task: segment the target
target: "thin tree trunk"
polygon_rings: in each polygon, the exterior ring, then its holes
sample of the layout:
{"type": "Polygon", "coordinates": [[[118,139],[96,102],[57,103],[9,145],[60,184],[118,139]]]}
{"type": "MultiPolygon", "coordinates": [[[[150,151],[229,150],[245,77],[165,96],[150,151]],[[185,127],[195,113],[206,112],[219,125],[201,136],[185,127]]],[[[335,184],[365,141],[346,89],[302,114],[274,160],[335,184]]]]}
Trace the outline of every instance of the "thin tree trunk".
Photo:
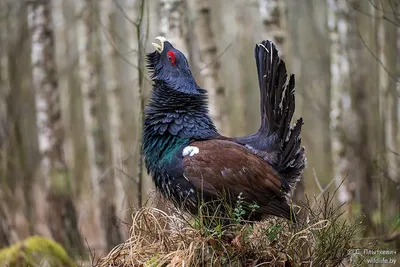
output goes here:
{"type": "Polygon", "coordinates": [[[210,105],[209,107],[210,115],[219,131],[226,135],[230,135],[230,127],[227,114],[225,99],[226,92],[221,80],[220,81],[219,69],[220,65],[217,48],[214,38],[211,26],[211,12],[210,5],[208,0],[191,0],[193,1],[192,5],[195,12],[195,34],[199,49],[201,64],[201,74],[203,78],[203,87],[208,90],[210,105]]]}
{"type": "MultiPolygon", "coordinates": [[[[7,185],[7,145],[8,141],[7,126],[11,118],[10,119],[7,113],[7,100],[9,97],[10,91],[8,75],[8,60],[7,56],[8,48],[8,42],[7,21],[11,17],[8,15],[9,9],[5,0],[0,0],[0,15],[2,19],[0,22],[0,185],[3,191],[10,191],[7,185]]],[[[0,196],[0,248],[10,245],[12,241],[12,228],[10,224],[10,220],[11,216],[6,214],[7,207],[12,205],[5,205],[5,203],[10,203],[5,196],[7,194],[3,192],[0,196]]]]}
{"type": "MultiPolygon", "coordinates": [[[[136,103],[140,103],[141,120],[141,124],[137,124],[135,120],[134,129],[140,129],[140,133],[136,131],[141,137],[142,133],[142,129],[144,108],[151,93],[152,84],[148,80],[148,74],[145,68],[145,52],[148,51],[147,47],[151,48],[149,36],[153,37],[159,35],[159,28],[152,27],[152,25],[160,25],[159,5],[159,1],[143,1],[143,10],[138,9],[137,14],[142,14],[143,18],[141,20],[141,45],[140,54],[142,58],[140,61],[141,75],[140,80],[142,95],[135,99],[136,103]]],[[[143,163],[143,154],[141,154],[142,160],[142,168],[143,172],[141,184],[141,194],[143,203],[148,203],[151,201],[152,204],[157,205],[156,201],[153,200],[157,198],[154,193],[155,189],[155,186],[143,163]]],[[[134,146],[140,151],[140,147],[138,147],[136,142],[137,138],[134,138],[134,146]]],[[[135,112],[135,114],[135,119],[137,116],[135,112]]]]}
{"type": "MultiPolygon", "coordinates": [[[[28,34],[25,5],[17,2],[8,2],[8,8],[3,9],[7,12],[7,19],[3,19],[7,26],[3,33],[7,33],[7,45],[2,52],[7,53],[7,58],[4,63],[7,68],[5,75],[10,90],[7,99],[6,105],[8,140],[8,144],[6,153],[7,159],[5,163],[6,167],[6,183],[4,195],[8,204],[9,215],[7,219],[11,229],[14,229],[18,238],[22,238],[31,234],[33,234],[36,222],[35,209],[33,199],[34,165],[38,162],[35,160],[28,161],[30,157],[37,157],[37,130],[35,126],[35,119],[34,106],[30,82],[31,78],[30,61],[30,45],[27,41],[26,37],[28,34]],[[20,102],[27,103],[27,105],[20,106],[20,102]],[[27,220],[21,225],[20,220],[27,220]],[[31,139],[26,137],[32,135],[31,139]]],[[[35,199],[37,201],[41,196],[35,199]]]]}
{"type": "Polygon", "coordinates": [[[365,216],[363,222],[368,231],[374,231],[374,226],[372,220],[372,213],[377,207],[377,190],[379,183],[374,177],[378,177],[379,173],[377,166],[381,161],[380,156],[382,146],[381,142],[382,138],[380,129],[379,106],[379,75],[378,62],[376,58],[378,54],[377,43],[377,20],[375,16],[375,10],[370,1],[357,0],[353,2],[352,6],[355,20],[354,31],[349,33],[354,35],[354,53],[350,55],[350,70],[352,74],[351,85],[351,97],[354,104],[356,117],[355,128],[359,130],[358,138],[353,139],[356,158],[356,162],[355,166],[359,166],[356,174],[362,212],[365,216]],[[364,13],[371,14],[373,16],[365,16],[364,13]]]}
{"type": "Polygon", "coordinates": [[[95,29],[94,25],[95,21],[93,3],[91,0],[86,0],[82,1],[77,1],[77,14],[81,14],[82,23],[79,23],[77,32],[78,38],[79,64],[80,69],[81,87],[83,97],[83,101],[85,128],[85,135],[87,139],[88,152],[90,165],[91,186],[93,190],[94,198],[98,200],[99,194],[99,185],[98,181],[104,172],[103,164],[104,154],[104,145],[99,135],[100,133],[100,128],[98,116],[99,103],[100,99],[99,94],[99,79],[96,67],[96,56],[95,29]]]}
{"type": "Polygon", "coordinates": [[[103,75],[108,103],[108,109],[110,116],[111,129],[110,134],[112,149],[112,162],[114,171],[107,175],[107,180],[101,182],[100,197],[100,208],[102,229],[105,241],[107,245],[107,249],[110,250],[122,241],[117,215],[117,208],[115,202],[116,191],[115,184],[117,181],[121,187],[121,179],[114,180],[120,172],[127,172],[125,147],[124,142],[124,133],[122,119],[123,119],[121,97],[121,89],[119,85],[119,80],[118,76],[119,72],[115,55],[116,53],[114,46],[116,41],[110,36],[113,36],[113,23],[112,19],[113,13],[113,2],[106,0],[99,1],[101,20],[101,40],[103,60],[104,71],[103,75]]]}
{"type": "MultiPolygon", "coordinates": [[[[397,50],[398,52],[396,57],[397,59],[396,72],[397,70],[397,80],[396,84],[397,100],[399,99],[398,98],[400,90],[400,27],[398,27],[397,30],[397,50]]],[[[400,123],[397,123],[397,147],[400,151],[400,123]]],[[[397,201],[397,213],[399,210],[398,206],[399,207],[398,203],[400,203],[400,195],[398,192],[395,201],[397,201]]],[[[400,239],[397,239],[396,243],[396,247],[399,251],[400,249],[400,239]]],[[[400,116],[400,105],[398,101],[397,103],[397,115],[400,116]]],[[[397,11],[397,13],[400,13],[400,6],[398,6],[397,11]]],[[[400,189],[399,185],[397,185],[396,189],[398,190],[400,189]]],[[[400,159],[398,156],[398,161],[400,161],[400,159]]],[[[399,153],[396,154],[399,156],[399,153]]],[[[398,168],[400,169],[399,165],[398,168]]],[[[399,181],[399,177],[398,180],[396,181],[399,181]]],[[[396,17],[399,18],[399,16],[396,17]]]]}
{"type": "Polygon", "coordinates": [[[180,0],[160,0],[160,34],[168,39],[175,47],[181,51],[189,58],[189,54],[188,47],[186,38],[187,38],[186,34],[187,28],[184,27],[188,25],[187,18],[187,10],[186,1],[180,0]]]}
{"type": "Polygon", "coordinates": [[[30,1],[28,7],[28,22],[32,38],[32,49],[31,53],[33,86],[35,90],[36,97],[37,125],[39,133],[39,148],[42,158],[40,164],[40,174],[45,177],[48,190],[48,199],[49,203],[48,218],[48,223],[53,236],[56,240],[62,244],[73,254],[82,251],[83,245],[80,233],[77,227],[77,220],[76,211],[71,198],[67,164],[63,150],[64,132],[61,119],[60,99],[54,53],[54,37],[51,19],[51,8],[50,1],[30,1]]]}
{"type": "Polygon", "coordinates": [[[338,188],[338,193],[337,197],[340,204],[345,203],[345,209],[349,218],[352,216],[352,204],[353,196],[350,184],[350,178],[347,177],[350,164],[345,148],[346,141],[343,122],[344,106],[345,102],[349,97],[347,91],[349,87],[349,62],[347,54],[343,47],[347,46],[347,42],[348,21],[347,16],[350,8],[344,3],[340,3],[336,0],[329,0],[330,9],[329,13],[328,22],[330,28],[331,46],[331,99],[331,114],[330,114],[332,134],[332,152],[334,169],[333,173],[336,185],[338,188]]]}
{"type": "Polygon", "coordinates": [[[284,0],[259,0],[258,6],[260,15],[261,16],[264,27],[263,39],[269,39],[274,42],[279,51],[282,58],[285,56],[287,50],[286,41],[287,37],[286,20],[286,4],[284,0]]]}
{"type": "MultiPolygon", "coordinates": [[[[63,140],[64,146],[64,157],[67,165],[71,170],[73,167],[73,157],[72,148],[71,131],[73,128],[71,121],[69,109],[70,109],[70,103],[69,99],[70,97],[69,74],[70,71],[68,58],[70,54],[68,45],[68,30],[67,21],[65,17],[63,2],[62,0],[52,0],[52,20],[54,23],[54,28],[58,30],[54,32],[54,41],[55,53],[54,57],[56,61],[58,78],[58,86],[60,102],[60,106],[62,117],[62,123],[64,126],[64,136],[63,140]]],[[[75,192],[74,184],[70,180],[71,192],[75,192]]]]}
{"type": "MultiPolygon", "coordinates": [[[[380,58],[381,62],[379,70],[380,78],[380,109],[382,125],[381,129],[383,142],[382,143],[382,164],[378,165],[381,174],[379,180],[380,190],[379,213],[383,222],[392,221],[399,216],[400,184],[399,154],[399,147],[397,142],[398,132],[398,95],[396,91],[396,81],[397,77],[396,70],[397,57],[399,51],[397,47],[397,38],[400,37],[397,32],[397,26],[392,22],[397,20],[394,12],[400,11],[400,3],[394,3],[388,0],[382,0],[375,8],[376,12],[387,19],[381,20],[381,25],[379,38],[380,42],[380,58]]],[[[383,224],[381,228],[385,234],[392,230],[383,224]]]]}
{"type": "MultiPolygon", "coordinates": [[[[259,34],[253,33],[249,35],[248,29],[254,27],[254,20],[253,16],[259,17],[259,10],[255,9],[250,13],[242,11],[248,9],[248,3],[241,0],[238,6],[227,6],[221,2],[217,5],[215,9],[218,13],[225,12],[235,14],[227,20],[221,20],[217,25],[216,30],[225,31],[229,28],[230,34],[229,41],[232,47],[221,53],[235,56],[221,56],[221,64],[226,65],[221,70],[221,75],[225,76],[224,84],[229,92],[226,97],[229,104],[229,114],[230,118],[235,118],[235,120],[230,120],[232,135],[242,136],[258,130],[260,126],[260,113],[259,106],[253,103],[259,103],[260,99],[259,86],[257,76],[255,69],[255,62],[253,56],[249,56],[249,52],[253,51],[256,42],[260,42],[264,37],[259,34]]],[[[263,32],[261,19],[256,23],[260,22],[257,32],[263,32]]],[[[222,36],[216,35],[222,42],[222,36]]]]}
{"type": "Polygon", "coordinates": [[[383,115],[382,119],[385,123],[384,127],[386,147],[385,148],[387,163],[387,174],[395,183],[400,184],[399,156],[399,149],[397,141],[398,133],[398,96],[396,90],[396,67],[398,50],[397,45],[397,38],[399,37],[397,33],[397,28],[395,24],[389,20],[396,21],[396,16],[392,13],[400,9],[400,4],[398,3],[387,0],[383,0],[382,3],[383,14],[388,20],[383,20],[382,64],[381,68],[381,88],[383,89],[383,93],[382,97],[383,101],[381,108],[383,115]]]}
{"type": "Polygon", "coordinates": [[[8,136],[7,131],[7,124],[9,120],[7,113],[7,100],[10,93],[10,89],[8,75],[8,71],[7,44],[8,40],[7,27],[7,21],[10,17],[6,14],[9,12],[9,8],[7,5],[6,0],[0,0],[0,14],[1,18],[3,18],[0,22],[0,184],[6,183],[7,159],[7,151],[6,149],[8,136]]]}
{"type": "Polygon", "coordinates": [[[376,201],[373,193],[374,183],[373,177],[374,173],[374,165],[373,156],[378,152],[375,140],[379,138],[372,126],[379,127],[376,117],[379,113],[376,109],[378,100],[376,78],[377,69],[376,60],[371,53],[376,53],[376,41],[375,22],[373,17],[365,16],[363,12],[370,14],[371,3],[360,0],[349,2],[341,0],[335,0],[336,12],[338,18],[339,44],[341,45],[339,57],[340,62],[338,74],[335,69],[332,70],[335,77],[340,77],[340,85],[342,89],[340,103],[341,110],[340,123],[344,132],[334,138],[339,138],[338,142],[343,143],[344,155],[337,153],[337,157],[341,156],[347,161],[337,162],[338,169],[336,173],[341,180],[346,170],[347,178],[350,182],[350,187],[354,188],[354,199],[361,204],[361,211],[366,218],[362,221],[368,230],[372,230],[372,212],[376,207],[376,201]]]}
{"type": "Polygon", "coordinates": [[[144,88],[144,47],[141,41],[147,39],[147,32],[143,30],[143,24],[146,1],[142,0],[136,1],[126,1],[126,15],[125,23],[127,31],[128,47],[129,50],[125,59],[129,62],[129,79],[128,81],[129,91],[125,91],[129,102],[132,98],[135,102],[135,107],[125,101],[126,106],[130,105],[130,108],[127,108],[127,116],[134,113],[136,120],[134,125],[128,124],[132,129],[134,138],[128,138],[129,149],[133,152],[135,160],[135,171],[132,172],[134,178],[125,180],[125,186],[128,197],[128,206],[135,209],[141,206],[146,200],[144,182],[146,178],[146,174],[143,163],[143,157],[141,149],[142,145],[142,129],[145,99],[144,88]]]}
{"type": "Polygon", "coordinates": [[[101,206],[102,201],[106,198],[103,185],[108,187],[112,174],[111,170],[107,170],[107,163],[109,160],[108,146],[106,131],[108,121],[105,116],[104,95],[100,75],[101,70],[100,66],[101,46],[99,31],[100,24],[98,15],[97,1],[90,0],[76,1],[77,14],[80,14],[82,19],[78,26],[78,37],[79,65],[81,81],[81,87],[83,98],[83,112],[85,124],[85,132],[89,159],[92,195],[92,218],[99,228],[100,231],[104,231],[103,237],[98,238],[94,237],[100,244],[98,246],[105,250],[108,245],[105,241],[106,230],[103,227],[101,214],[104,210],[101,206]]]}
{"type": "Polygon", "coordinates": [[[67,123],[71,129],[68,130],[68,134],[70,135],[72,151],[67,163],[70,163],[71,172],[73,180],[72,185],[73,193],[78,203],[82,193],[91,191],[89,168],[87,153],[87,146],[85,138],[82,135],[82,131],[85,127],[83,112],[82,94],[79,81],[79,69],[77,39],[77,27],[81,22],[80,17],[75,16],[75,1],[60,1],[62,7],[65,24],[65,28],[62,39],[65,43],[66,55],[59,61],[63,61],[63,65],[65,69],[60,70],[61,74],[67,76],[67,93],[62,97],[69,97],[64,100],[69,118],[67,123]]]}
{"type": "MultiPolygon", "coordinates": [[[[142,36],[144,33],[142,30],[142,25],[145,13],[144,14],[146,1],[142,0],[137,2],[136,11],[137,21],[135,25],[136,30],[137,50],[137,61],[138,85],[137,89],[139,109],[138,112],[138,125],[143,125],[144,117],[145,104],[144,83],[144,75],[145,63],[144,59],[145,55],[143,44],[141,44],[142,36]]],[[[137,142],[139,154],[139,157],[137,171],[137,184],[139,188],[138,203],[139,207],[141,207],[145,200],[146,196],[143,194],[144,190],[143,186],[145,182],[143,182],[146,177],[144,163],[143,153],[141,152],[142,142],[142,135],[139,133],[137,142]]]]}
{"type": "MultiPolygon", "coordinates": [[[[307,156],[308,164],[302,176],[306,188],[314,186],[317,179],[322,186],[327,185],[332,181],[332,166],[330,130],[329,126],[330,120],[330,90],[331,82],[329,45],[330,47],[329,32],[327,22],[328,7],[326,1],[312,0],[309,1],[286,1],[288,8],[287,18],[288,20],[288,28],[292,45],[290,46],[291,64],[287,66],[296,76],[296,114],[303,117],[305,122],[305,126],[302,131],[302,139],[307,150],[307,156]],[[305,28],[304,25],[310,25],[305,28]]],[[[296,189],[295,197],[302,197],[301,192],[298,194],[296,189]]]]}
{"type": "MultiPolygon", "coordinates": [[[[396,57],[397,59],[396,70],[398,75],[397,78],[396,88],[396,92],[398,92],[398,97],[400,90],[400,27],[398,27],[397,30],[397,37],[398,35],[397,42],[397,50],[398,52],[396,57]]],[[[398,123],[397,132],[398,133],[397,138],[397,146],[399,149],[400,151],[400,123],[398,123]]],[[[397,113],[399,117],[400,115],[400,104],[396,105],[398,106],[397,113]]],[[[400,7],[398,7],[398,10],[400,10],[400,7]]],[[[400,13],[400,11],[397,12],[400,13]]]]}

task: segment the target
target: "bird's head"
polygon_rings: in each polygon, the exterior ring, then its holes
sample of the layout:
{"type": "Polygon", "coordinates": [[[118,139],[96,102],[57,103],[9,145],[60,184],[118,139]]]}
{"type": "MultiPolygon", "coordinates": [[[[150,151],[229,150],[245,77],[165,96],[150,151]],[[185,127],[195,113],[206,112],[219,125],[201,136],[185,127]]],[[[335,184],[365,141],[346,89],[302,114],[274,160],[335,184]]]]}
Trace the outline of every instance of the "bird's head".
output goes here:
{"type": "Polygon", "coordinates": [[[200,94],[199,88],[195,81],[190,69],[188,62],[184,54],[180,51],[174,48],[170,42],[168,42],[166,38],[160,36],[155,39],[161,43],[151,43],[155,49],[154,52],[147,54],[147,67],[152,74],[151,77],[153,81],[161,81],[166,83],[171,88],[180,92],[190,94],[200,94]]]}

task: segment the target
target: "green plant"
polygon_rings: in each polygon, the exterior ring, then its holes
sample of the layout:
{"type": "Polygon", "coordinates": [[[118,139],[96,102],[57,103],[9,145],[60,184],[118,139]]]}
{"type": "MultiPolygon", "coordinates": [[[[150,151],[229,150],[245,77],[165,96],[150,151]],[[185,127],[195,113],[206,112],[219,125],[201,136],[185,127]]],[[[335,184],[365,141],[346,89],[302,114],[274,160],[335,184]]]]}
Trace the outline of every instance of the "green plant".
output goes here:
{"type": "Polygon", "coordinates": [[[237,223],[241,223],[243,219],[243,217],[246,213],[246,212],[243,207],[244,199],[242,195],[242,193],[240,193],[236,202],[236,203],[233,214],[234,216],[234,221],[237,223]]]}
{"type": "Polygon", "coordinates": [[[275,224],[277,225],[272,225],[267,228],[266,233],[265,233],[269,241],[272,242],[277,240],[278,235],[282,229],[282,226],[279,224],[275,224]]]}

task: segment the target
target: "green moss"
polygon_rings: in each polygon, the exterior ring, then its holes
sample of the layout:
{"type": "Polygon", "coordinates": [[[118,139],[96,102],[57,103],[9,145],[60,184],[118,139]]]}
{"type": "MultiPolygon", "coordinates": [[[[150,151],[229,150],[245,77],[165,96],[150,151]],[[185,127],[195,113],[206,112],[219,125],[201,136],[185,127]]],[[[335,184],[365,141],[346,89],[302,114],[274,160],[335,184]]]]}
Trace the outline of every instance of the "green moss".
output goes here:
{"type": "Polygon", "coordinates": [[[0,266],[18,267],[27,266],[41,266],[45,262],[52,266],[58,266],[69,267],[76,266],[73,261],[67,254],[63,247],[55,241],[39,236],[32,236],[20,242],[18,242],[6,248],[0,250],[0,266]]]}

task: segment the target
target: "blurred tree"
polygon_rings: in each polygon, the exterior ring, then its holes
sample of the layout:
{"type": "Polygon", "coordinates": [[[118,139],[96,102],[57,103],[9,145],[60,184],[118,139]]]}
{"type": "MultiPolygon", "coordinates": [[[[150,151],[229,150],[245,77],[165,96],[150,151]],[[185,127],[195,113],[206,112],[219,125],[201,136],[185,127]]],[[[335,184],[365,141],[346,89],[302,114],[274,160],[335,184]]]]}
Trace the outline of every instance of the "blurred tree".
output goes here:
{"type": "MultiPolygon", "coordinates": [[[[7,49],[8,42],[7,21],[9,18],[8,14],[9,10],[6,0],[1,0],[0,3],[0,72],[0,188],[7,188],[7,146],[8,140],[6,129],[9,120],[7,112],[7,102],[10,92],[8,77],[8,66],[7,49]]],[[[12,242],[11,237],[12,228],[11,230],[9,219],[10,215],[7,214],[8,209],[6,205],[7,201],[4,192],[0,194],[0,247],[7,246],[12,242]]]]}
{"type": "Polygon", "coordinates": [[[98,20],[96,22],[94,2],[90,0],[76,1],[77,14],[81,15],[82,22],[79,22],[77,27],[78,35],[79,62],[81,81],[81,87],[83,95],[83,100],[85,124],[85,137],[87,138],[88,150],[90,161],[91,184],[95,199],[99,198],[99,182],[106,173],[105,158],[106,158],[104,133],[101,132],[101,125],[99,112],[101,100],[99,72],[98,68],[97,55],[99,53],[99,44],[97,41],[96,30],[98,27],[98,20]]]}
{"type": "Polygon", "coordinates": [[[284,0],[259,0],[258,6],[260,15],[262,19],[264,26],[264,37],[262,38],[267,38],[273,41],[278,49],[282,58],[284,58],[285,53],[287,53],[288,48],[285,42],[287,38],[287,27],[286,8],[286,4],[284,0]]]}
{"type": "Polygon", "coordinates": [[[99,2],[99,7],[101,18],[101,41],[103,74],[101,75],[106,89],[111,129],[105,131],[109,131],[112,145],[112,158],[113,172],[109,175],[107,175],[105,180],[100,183],[100,214],[103,234],[107,245],[107,249],[110,250],[116,245],[122,242],[122,238],[120,233],[118,220],[116,212],[118,211],[115,201],[116,192],[115,183],[121,184],[121,180],[115,179],[120,171],[128,171],[126,164],[126,155],[124,139],[124,125],[121,119],[123,119],[121,95],[121,89],[119,85],[118,68],[118,59],[115,48],[115,39],[112,34],[114,27],[113,22],[114,10],[114,6],[112,2],[107,0],[103,0],[99,2]]]}
{"type": "MultiPolygon", "coordinates": [[[[259,128],[260,117],[259,92],[259,87],[255,61],[253,54],[255,44],[268,37],[264,35],[262,19],[255,21],[254,17],[259,17],[259,8],[249,9],[246,1],[239,1],[237,6],[233,8],[221,3],[219,14],[225,10],[236,15],[231,18],[225,16],[221,26],[224,32],[230,33],[229,45],[233,45],[227,48],[223,47],[226,51],[227,57],[221,56],[221,75],[227,90],[226,101],[230,108],[229,113],[232,133],[241,136],[257,131],[259,128]],[[248,29],[251,29],[252,35],[248,29]],[[238,75],[231,75],[233,73],[238,75]],[[234,61],[231,55],[233,55],[234,61]]],[[[217,33],[216,37],[220,36],[217,33]]]]}
{"type": "Polygon", "coordinates": [[[136,170],[129,174],[134,178],[126,181],[126,185],[128,197],[128,203],[130,208],[139,208],[147,198],[145,194],[144,180],[147,178],[143,162],[143,157],[141,149],[142,145],[142,141],[141,137],[145,103],[144,80],[145,61],[144,58],[145,54],[144,50],[144,46],[141,42],[147,39],[147,35],[148,29],[143,29],[143,22],[145,14],[145,0],[139,0],[137,1],[126,1],[125,21],[126,25],[128,50],[126,58],[129,65],[129,87],[131,91],[129,93],[133,96],[127,104],[132,107],[132,99],[136,105],[133,106],[134,110],[129,110],[130,114],[136,115],[137,119],[132,127],[134,131],[131,141],[131,146],[135,148],[134,155],[136,170]]]}
{"type": "MultiPolygon", "coordinates": [[[[128,208],[127,203],[127,195],[126,180],[134,171],[132,157],[132,150],[131,137],[136,139],[136,135],[132,136],[128,134],[132,128],[132,123],[127,118],[133,116],[132,113],[128,113],[126,102],[128,100],[132,101],[133,97],[132,94],[127,96],[127,92],[133,91],[124,87],[123,76],[124,69],[121,63],[123,60],[121,54],[121,43],[126,46],[127,41],[121,39],[122,33],[126,34],[126,29],[123,23],[126,19],[118,13],[116,4],[111,1],[107,1],[102,3],[106,6],[110,2],[111,6],[108,7],[108,13],[101,9],[102,15],[101,21],[104,53],[106,55],[103,61],[105,82],[108,104],[110,127],[110,138],[112,153],[112,165],[115,187],[114,198],[116,211],[116,215],[123,220],[126,217],[122,214],[128,208]]],[[[119,234],[123,234],[123,231],[119,234]]]]}
{"type": "Polygon", "coordinates": [[[354,114],[354,120],[350,127],[351,132],[347,138],[349,147],[352,149],[352,165],[349,173],[350,177],[354,178],[357,184],[356,196],[361,204],[361,210],[365,217],[363,221],[368,231],[374,230],[373,213],[377,207],[377,191],[380,187],[379,174],[377,163],[379,163],[381,150],[385,145],[382,142],[382,133],[379,128],[381,124],[379,110],[379,73],[377,55],[378,55],[377,36],[377,22],[376,11],[370,1],[357,0],[350,3],[351,8],[349,34],[351,37],[348,49],[351,77],[349,90],[351,99],[350,108],[354,114]],[[364,14],[371,14],[369,17],[364,14]]]}
{"type": "Polygon", "coordinates": [[[304,126],[302,132],[303,145],[306,147],[307,167],[303,175],[304,188],[317,188],[322,191],[332,180],[331,140],[329,127],[330,121],[330,88],[331,84],[330,61],[330,54],[329,50],[330,46],[329,33],[327,22],[328,8],[326,1],[312,0],[300,0],[298,1],[287,1],[288,46],[290,48],[288,60],[290,72],[295,74],[296,80],[296,115],[304,117],[304,126]]]}
{"type": "Polygon", "coordinates": [[[107,190],[103,197],[112,196],[114,197],[109,199],[110,203],[118,213],[122,212],[123,202],[125,195],[123,181],[124,174],[133,170],[129,169],[126,139],[126,132],[124,122],[126,115],[124,111],[123,94],[119,76],[120,71],[119,58],[117,43],[118,36],[116,32],[116,20],[115,5],[110,1],[101,1],[100,11],[101,13],[101,19],[103,58],[102,65],[104,66],[103,71],[104,82],[107,95],[110,124],[110,141],[112,145],[112,156],[113,180],[109,179],[107,190]],[[117,204],[113,203],[117,200],[117,204]]]}
{"type": "Polygon", "coordinates": [[[387,174],[395,183],[400,184],[399,156],[399,149],[397,141],[399,132],[398,131],[398,98],[396,90],[396,66],[398,50],[397,41],[399,39],[398,30],[394,22],[397,18],[395,12],[400,12],[400,3],[387,0],[381,0],[381,8],[377,7],[381,12],[383,17],[388,18],[382,20],[383,32],[383,38],[381,39],[382,49],[382,63],[380,67],[380,72],[381,78],[380,80],[383,91],[381,106],[382,118],[384,125],[383,129],[385,133],[385,139],[386,143],[385,150],[387,162],[387,174]]]}
{"type": "Polygon", "coordinates": [[[39,141],[39,149],[41,154],[40,171],[39,175],[45,177],[48,190],[47,200],[49,201],[48,218],[48,223],[53,237],[67,248],[70,253],[82,252],[83,246],[81,236],[78,228],[76,210],[71,197],[70,186],[68,174],[68,168],[63,150],[64,132],[61,116],[60,94],[58,85],[54,51],[54,37],[51,16],[51,6],[50,1],[30,1],[28,5],[28,22],[32,40],[32,48],[31,52],[33,87],[35,91],[36,99],[37,122],[39,141]]]}
{"type": "Polygon", "coordinates": [[[10,93],[10,88],[8,82],[8,75],[7,71],[8,67],[7,52],[7,19],[9,19],[8,10],[10,9],[7,5],[6,0],[0,0],[0,10],[2,11],[0,14],[0,184],[5,184],[6,180],[6,175],[7,159],[6,148],[8,136],[7,131],[7,125],[8,121],[7,114],[7,99],[10,93]]]}
{"type": "Polygon", "coordinates": [[[44,212],[38,215],[39,210],[34,207],[39,205],[45,202],[45,193],[35,197],[39,184],[39,180],[35,178],[37,165],[39,161],[38,135],[37,131],[34,98],[35,93],[32,89],[31,51],[31,47],[27,22],[27,8],[23,3],[8,1],[6,10],[7,14],[6,18],[7,26],[7,46],[4,52],[7,53],[7,74],[6,76],[10,90],[7,99],[7,128],[9,137],[7,151],[7,165],[6,169],[7,185],[5,195],[10,207],[10,223],[11,227],[16,229],[20,238],[32,234],[35,230],[35,224],[40,220],[46,225],[44,212]]]}
{"type": "Polygon", "coordinates": [[[398,113],[398,94],[396,91],[396,65],[398,52],[397,41],[400,36],[395,22],[397,18],[395,14],[400,12],[400,3],[387,0],[383,0],[374,7],[378,17],[382,17],[379,37],[381,52],[379,56],[380,62],[379,70],[380,92],[380,109],[382,143],[381,158],[383,158],[380,165],[380,177],[379,208],[383,226],[381,229],[386,233],[391,230],[390,227],[391,222],[396,220],[400,215],[400,189],[399,148],[397,139],[399,135],[398,126],[398,122],[399,118],[398,113]]]}
{"type": "Polygon", "coordinates": [[[180,0],[160,0],[160,34],[168,39],[172,44],[189,57],[189,54],[187,42],[187,24],[188,26],[187,17],[188,12],[186,1],[180,0]]]}
{"type": "Polygon", "coordinates": [[[83,107],[83,116],[85,124],[84,133],[86,140],[88,152],[90,176],[90,181],[86,181],[85,191],[81,192],[80,199],[83,200],[89,197],[89,201],[84,205],[86,216],[86,221],[95,224],[90,228],[84,230],[93,231],[91,235],[98,235],[99,230],[101,233],[100,238],[96,237],[96,241],[102,252],[105,252],[106,244],[105,237],[100,219],[101,210],[100,201],[100,189],[103,189],[102,185],[109,179],[112,174],[107,167],[107,160],[108,160],[105,128],[102,121],[103,98],[102,86],[100,78],[100,67],[99,69],[101,51],[100,51],[99,28],[100,24],[98,18],[97,1],[87,0],[82,1],[78,0],[75,3],[77,22],[77,37],[79,56],[79,68],[83,107]]]}
{"type": "Polygon", "coordinates": [[[201,65],[200,67],[203,80],[202,86],[208,90],[210,106],[209,107],[210,115],[213,120],[215,125],[220,132],[226,135],[230,135],[230,127],[227,116],[226,104],[224,102],[226,94],[225,88],[222,83],[219,72],[220,64],[217,52],[217,47],[215,42],[211,25],[211,12],[210,5],[208,0],[191,0],[191,7],[194,11],[195,15],[195,34],[199,50],[201,65]]]}
{"type": "Polygon", "coordinates": [[[331,42],[331,93],[331,113],[330,113],[332,136],[332,152],[334,167],[334,177],[338,191],[338,200],[340,204],[345,203],[345,209],[349,218],[352,214],[353,189],[350,185],[350,179],[348,176],[348,170],[351,164],[350,160],[346,154],[346,141],[344,128],[344,112],[346,101],[349,101],[349,96],[347,91],[349,87],[349,79],[350,75],[349,71],[349,61],[346,50],[340,48],[347,46],[348,30],[348,18],[349,8],[346,2],[334,0],[329,0],[329,22],[331,42]]]}
{"type": "Polygon", "coordinates": [[[78,204],[79,196],[81,192],[85,190],[84,182],[88,180],[85,170],[88,166],[86,157],[81,155],[86,155],[86,151],[85,140],[82,136],[82,130],[84,127],[82,103],[82,95],[80,92],[79,78],[78,80],[76,29],[75,24],[76,22],[74,1],[53,0],[53,16],[54,28],[57,29],[54,33],[57,69],[60,92],[61,112],[65,131],[64,136],[64,152],[67,164],[70,170],[72,193],[74,197],[74,201],[78,204]]]}
{"type": "MultiPolygon", "coordinates": [[[[333,146],[335,169],[335,176],[337,180],[337,184],[345,178],[349,181],[340,190],[339,201],[349,201],[354,197],[361,205],[361,211],[365,216],[364,224],[371,229],[372,225],[372,212],[376,207],[376,196],[373,191],[374,185],[374,158],[378,151],[377,146],[380,134],[373,128],[379,128],[379,110],[377,110],[378,91],[377,62],[373,55],[377,55],[376,36],[377,30],[374,16],[365,16],[365,14],[373,14],[371,3],[359,0],[351,2],[336,0],[330,3],[336,19],[332,24],[334,31],[332,32],[333,42],[332,52],[333,56],[332,75],[333,98],[332,105],[333,130],[334,130],[333,146]]],[[[351,211],[352,203],[348,204],[347,211],[351,211]]]]}

